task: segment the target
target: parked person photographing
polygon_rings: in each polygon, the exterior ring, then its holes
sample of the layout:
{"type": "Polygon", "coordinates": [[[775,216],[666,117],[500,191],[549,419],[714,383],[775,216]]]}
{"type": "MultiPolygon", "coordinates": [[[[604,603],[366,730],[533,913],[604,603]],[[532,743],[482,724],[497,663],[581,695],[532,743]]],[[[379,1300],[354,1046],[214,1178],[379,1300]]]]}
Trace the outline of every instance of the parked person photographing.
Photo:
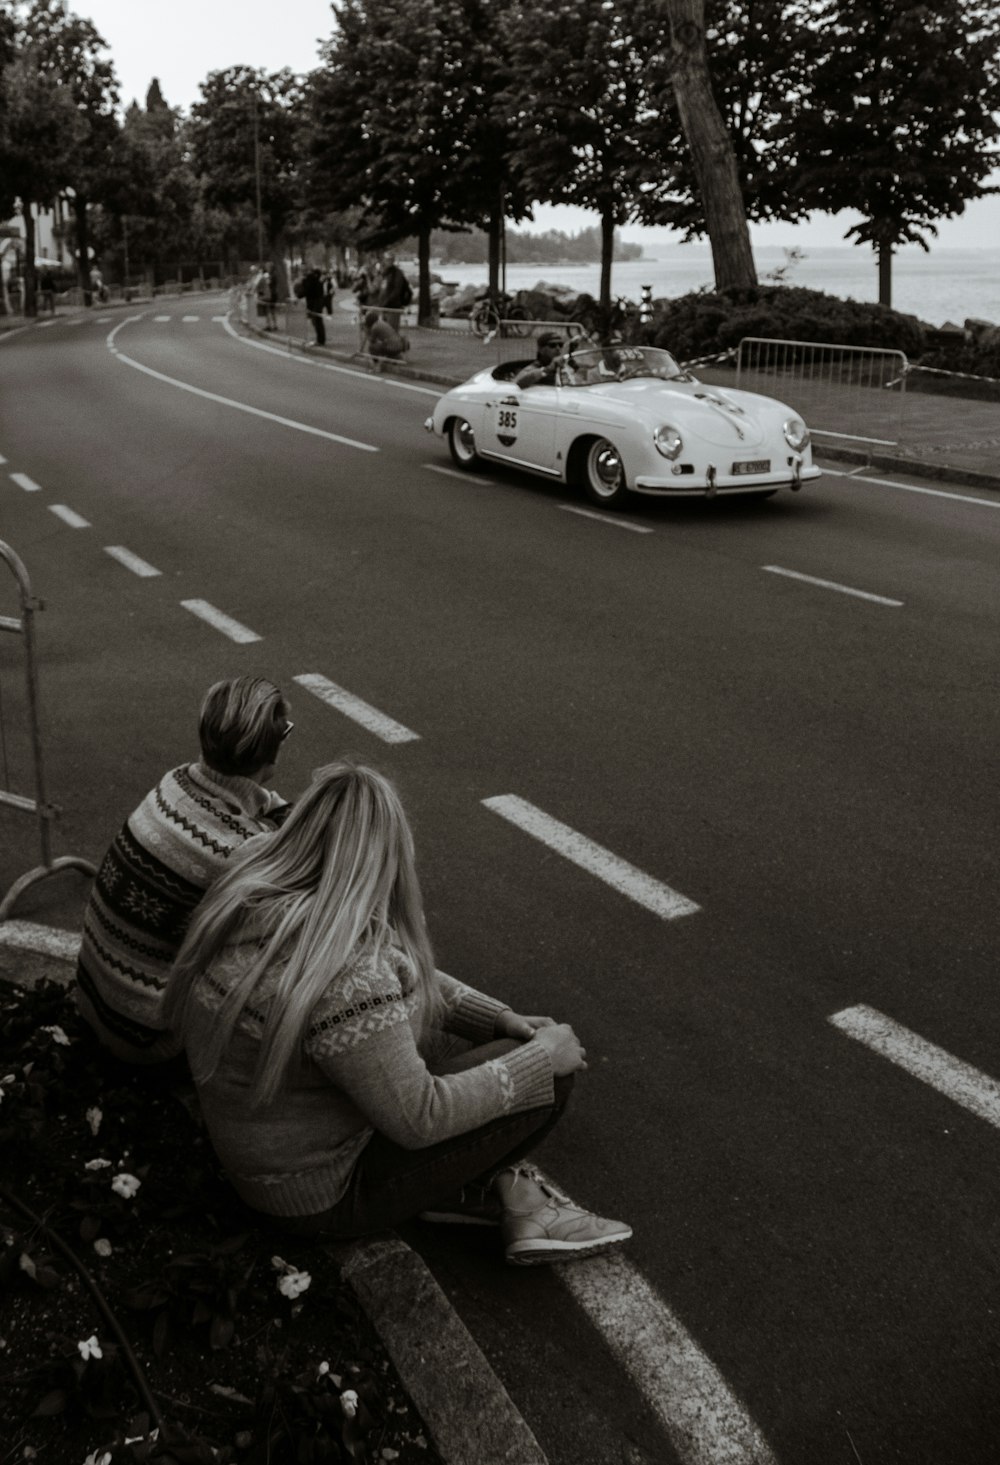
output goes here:
{"type": "Polygon", "coordinates": [[[569,1025],[522,1014],[436,970],[424,919],[410,830],[395,788],[382,774],[346,761],[320,768],[278,834],[240,850],[195,916],[169,982],[165,1017],[184,1044],[212,1143],[236,1190],[249,1206],[295,1234],[331,1238],[363,1235],[421,1215],[428,1220],[501,1224],[507,1261],[520,1265],[573,1259],[622,1243],[632,1234],[626,1225],[597,1217],[570,1202],[524,1159],[562,1116],[576,1072],[586,1067],[586,1054],[569,1025]]]}

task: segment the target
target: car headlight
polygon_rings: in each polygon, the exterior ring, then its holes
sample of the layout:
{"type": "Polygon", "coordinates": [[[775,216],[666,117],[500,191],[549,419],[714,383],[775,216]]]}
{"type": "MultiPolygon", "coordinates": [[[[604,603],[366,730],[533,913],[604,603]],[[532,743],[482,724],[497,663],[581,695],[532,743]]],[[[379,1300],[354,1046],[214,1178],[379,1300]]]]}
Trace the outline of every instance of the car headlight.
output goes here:
{"type": "Polygon", "coordinates": [[[798,418],[791,418],[784,423],[783,431],[786,442],[793,451],[801,452],[810,444],[810,434],[804,422],[798,418]]]}
{"type": "Polygon", "coordinates": [[[669,425],[665,425],[656,429],[654,433],[654,443],[660,454],[671,460],[676,459],[682,450],[683,440],[679,430],[669,425]]]}

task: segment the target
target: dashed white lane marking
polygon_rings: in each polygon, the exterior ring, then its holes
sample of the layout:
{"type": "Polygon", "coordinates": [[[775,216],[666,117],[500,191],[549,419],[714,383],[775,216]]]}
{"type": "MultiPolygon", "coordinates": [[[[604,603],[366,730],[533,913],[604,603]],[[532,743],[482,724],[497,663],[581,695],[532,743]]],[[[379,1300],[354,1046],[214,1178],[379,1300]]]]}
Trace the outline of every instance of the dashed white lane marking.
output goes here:
{"type": "Polygon", "coordinates": [[[345,375],[351,376],[387,387],[396,387],[402,390],[439,399],[442,389],[422,386],[387,375],[374,375],[370,372],[318,359],[307,354],[291,353],[288,348],[276,346],[241,334],[233,328],[227,316],[221,320],[227,332],[241,344],[279,356],[284,360],[345,375]]]}
{"type": "Polygon", "coordinates": [[[770,573],[800,581],[816,586],[891,607],[902,607],[904,602],[815,577],[774,565],[765,565],[760,568],[770,573]]]}
{"type": "Polygon", "coordinates": [[[611,517],[601,512],[587,510],[573,505],[562,504],[557,507],[563,510],[591,519],[611,527],[615,527],[642,534],[649,534],[654,532],[651,527],[636,524],[623,520],[611,517]]]}
{"type": "Polygon", "coordinates": [[[77,317],[64,320],[64,324],[71,327],[75,327],[82,326],[85,322],[84,318],[77,317]]]}
{"type": "Polygon", "coordinates": [[[425,463],[420,466],[426,470],[479,486],[489,486],[490,480],[474,476],[464,471],[451,468],[444,465],[429,463],[425,463]]]}
{"type": "Polygon", "coordinates": [[[23,473],[16,472],[10,474],[11,480],[27,492],[40,492],[42,487],[27,475],[23,473]]]}
{"type": "Polygon", "coordinates": [[[993,509],[1000,509],[1000,499],[996,498],[989,500],[961,494],[878,478],[866,475],[856,477],[858,470],[844,472],[824,466],[823,473],[830,476],[850,477],[855,481],[864,482],[912,493],[943,498],[993,509]]]}
{"type": "Polygon", "coordinates": [[[623,1256],[613,1253],[558,1270],[561,1282],[593,1322],[654,1411],[684,1465],[776,1465],[776,1458],[754,1421],[713,1364],[654,1290],[623,1256]]]}
{"type": "Polygon", "coordinates": [[[169,322],[172,318],[169,314],[161,314],[153,317],[154,322],[161,323],[169,322]]]}
{"type": "Polygon", "coordinates": [[[94,323],[102,324],[106,324],[112,322],[114,318],[109,316],[104,317],[97,317],[94,323]]]}
{"type": "Polygon", "coordinates": [[[303,674],[292,677],[295,682],[310,691],[326,704],[334,708],[366,728],[387,743],[394,744],[418,740],[421,736],[319,674],[303,674]]]}
{"type": "Polygon", "coordinates": [[[0,465],[6,464],[8,460],[0,453],[0,465]]]}
{"type": "Polygon", "coordinates": [[[105,546],[105,552],[125,567],[140,577],[148,577],[159,576],[161,572],[124,546],[105,546]]]}
{"type": "Polygon", "coordinates": [[[108,346],[120,361],[153,378],[203,398],[316,437],[368,452],[376,453],[381,450],[375,445],[362,442],[269,412],[197,387],[157,371],[127,356],[112,343],[118,330],[142,317],[132,317],[120,323],[108,337],[108,346]]]}
{"type": "Polygon", "coordinates": [[[55,320],[49,319],[50,320],[45,320],[38,323],[38,329],[49,328],[56,324],[55,320]]]}
{"type": "Polygon", "coordinates": [[[66,962],[75,961],[81,942],[80,934],[26,921],[6,920],[0,923],[0,945],[55,957],[66,962]]]}
{"type": "Polygon", "coordinates": [[[181,318],[183,323],[191,323],[200,321],[200,316],[192,315],[185,315],[181,318]]]}
{"type": "Polygon", "coordinates": [[[697,912],[700,908],[696,903],[516,795],[486,798],[484,805],[552,849],[664,920],[670,920],[697,912]]]}
{"type": "Polygon", "coordinates": [[[261,637],[207,602],[200,599],[181,600],[181,606],[206,622],[235,642],[242,644],[259,641],[261,637]]]}
{"type": "Polygon", "coordinates": [[[49,510],[64,522],[71,527],[79,529],[92,527],[88,521],[68,506],[60,504],[49,504],[49,510]]]}
{"type": "Polygon", "coordinates": [[[837,1012],[829,1018],[830,1023],[849,1036],[895,1064],[964,1108],[1000,1129],[1000,1083],[969,1064],[931,1043],[873,1008],[863,1004],[837,1012]]]}

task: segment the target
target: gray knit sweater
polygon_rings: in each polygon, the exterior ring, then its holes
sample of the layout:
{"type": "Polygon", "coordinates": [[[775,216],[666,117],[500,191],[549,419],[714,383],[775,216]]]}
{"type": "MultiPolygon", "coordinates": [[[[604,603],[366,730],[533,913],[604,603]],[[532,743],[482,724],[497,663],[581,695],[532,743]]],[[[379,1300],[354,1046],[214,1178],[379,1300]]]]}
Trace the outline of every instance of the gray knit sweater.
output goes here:
{"type": "MultiPolygon", "coordinates": [[[[270,1106],[251,1109],[249,1094],[263,1027],[284,962],[274,963],[259,981],[214,1075],[198,1085],[200,1103],[215,1151],[241,1198],[256,1210],[276,1216],[304,1216],[322,1212],[341,1200],[361,1152],[376,1130],[404,1148],[419,1149],[473,1129],[504,1115],[553,1103],[553,1071],[546,1050],[533,1040],[507,1054],[457,1074],[435,1075],[427,1065],[444,1031],[482,1044],[492,1039],[496,1016],[508,1006],[438,972],[444,1007],[442,1027],[424,1034],[413,970],[402,950],[388,946],[376,960],[361,951],[332,980],[310,1015],[299,1065],[270,1106]]],[[[198,1073],[200,1053],[227,991],[259,949],[256,941],[228,946],[195,983],[186,1047],[193,1071],[198,1073]]]]}

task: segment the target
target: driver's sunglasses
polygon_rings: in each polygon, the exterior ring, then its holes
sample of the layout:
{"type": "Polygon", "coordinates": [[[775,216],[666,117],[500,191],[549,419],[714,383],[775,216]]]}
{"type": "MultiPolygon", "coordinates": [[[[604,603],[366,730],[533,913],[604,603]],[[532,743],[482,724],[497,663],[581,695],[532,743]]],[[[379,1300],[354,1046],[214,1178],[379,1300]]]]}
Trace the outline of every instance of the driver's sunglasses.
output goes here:
{"type": "Polygon", "coordinates": [[[285,741],[293,729],[295,725],[293,721],[287,720],[285,725],[280,734],[280,741],[285,741]]]}

